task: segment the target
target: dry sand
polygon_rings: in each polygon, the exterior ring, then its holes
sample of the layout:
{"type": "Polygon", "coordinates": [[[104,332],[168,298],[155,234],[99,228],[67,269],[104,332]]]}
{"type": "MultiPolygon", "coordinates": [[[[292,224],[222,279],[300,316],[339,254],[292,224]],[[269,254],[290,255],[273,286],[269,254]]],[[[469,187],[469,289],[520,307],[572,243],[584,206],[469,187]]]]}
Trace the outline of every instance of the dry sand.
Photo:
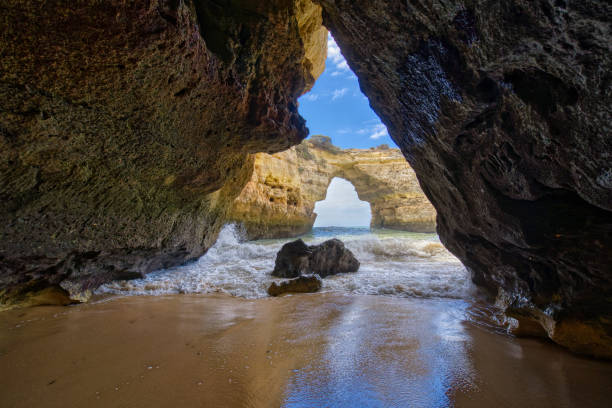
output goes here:
{"type": "Polygon", "coordinates": [[[44,307],[0,312],[0,407],[423,407],[604,407],[612,400],[612,364],[578,357],[552,344],[536,340],[517,339],[494,332],[470,320],[470,307],[462,300],[403,299],[378,296],[354,296],[319,294],[255,300],[238,299],[222,295],[114,298],[100,303],[65,307],[44,307]]]}

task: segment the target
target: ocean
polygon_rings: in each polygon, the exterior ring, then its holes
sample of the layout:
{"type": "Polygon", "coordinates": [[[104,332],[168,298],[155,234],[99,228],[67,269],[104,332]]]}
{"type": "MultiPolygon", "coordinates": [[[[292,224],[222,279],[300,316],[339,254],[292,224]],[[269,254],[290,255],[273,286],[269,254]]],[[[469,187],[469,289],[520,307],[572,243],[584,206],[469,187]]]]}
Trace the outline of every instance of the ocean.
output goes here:
{"type": "MultiPolygon", "coordinates": [[[[436,234],[414,233],[385,229],[371,229],[363,227],[320,227],[301,237],[310,246],[335,237],[343,241],[361,263],[359,271],[355,273],[338,274],[323,280],[322,292],[336,292],[348,294],[393,296],[400,297],[468,299],[474,289],[467,271],[460,261],[444,248],[436,234]]],[[[216,243],[199,260],[177,267],[156,271],[147,275],[144,279],[111,282],[97,289],[97,294],[140,295],[149,295],[213,293],[224,293],[234,296],[248,298],[268,297],[266,291],[271,282],[281,280],[271,276],[276,256],[282,245],[297,238],[245,241],[240,235],[239,228],[229,223],[222,230],[216,243]]]]}

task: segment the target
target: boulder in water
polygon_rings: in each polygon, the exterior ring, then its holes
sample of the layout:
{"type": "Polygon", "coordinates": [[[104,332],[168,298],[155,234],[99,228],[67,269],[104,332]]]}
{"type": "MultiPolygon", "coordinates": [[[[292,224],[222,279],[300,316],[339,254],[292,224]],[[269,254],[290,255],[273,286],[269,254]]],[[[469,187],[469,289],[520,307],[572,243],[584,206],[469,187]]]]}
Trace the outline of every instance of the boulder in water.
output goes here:
{"type": "Polygon", "coordinates": [[[272,273],[273,276],[285,278],[293,278],[301,276],[303,272],[308,274],[309,258],[312,252],[311,248],[300,239],[285,244],[277,254],[275,262],[275,267],[272,273]]]}
{"type": "Polygon", "coordinates": [[[271,284],[267,291],[270,296],[278,296],[285,293],[307,293],[316,292],[322,287],[322,281],[320,277],[316,275],[309,276],[302,276],[282,282],[278,285],[275,281],[271,284]]]}
{"type": "Polygon", "coordinates": [[[344,246],[343,242],[337,239],[333,239],[326,241],[319,245],[308,246],[300,239],[295,241],[285,244],[277,254],[273,276],[290,278],[299,276],[306,273],[318,274],[322,278],[339,273],[352,272],[356,272],[359,268],[360,264],[351,251],[344,246]]]}
{"type": "Polygon", "coordinates": [[[323,278],[327,276],[339,273],[356,272],[359,268],[360,264],[351,251],[345,247],[343,242],[337,239],[331,239],[319,245],[309,247],[313,251],[309,257],[309,267],[311,272],[317,274],[323,278]]]}

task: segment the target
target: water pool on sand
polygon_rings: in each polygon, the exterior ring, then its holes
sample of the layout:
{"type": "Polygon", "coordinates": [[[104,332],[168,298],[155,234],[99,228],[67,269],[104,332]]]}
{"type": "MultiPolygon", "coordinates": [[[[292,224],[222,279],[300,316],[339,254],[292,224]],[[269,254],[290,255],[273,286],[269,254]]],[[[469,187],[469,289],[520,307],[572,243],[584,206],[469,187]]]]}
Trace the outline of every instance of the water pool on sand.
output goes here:
{"type": "Polygon", "coordinates": [[[119,296],[103,302],[65,307],[43,307],[0,313],[0,407],[193,407],[522,407],[599,407],[608,405],[612,383],[612,364],[577,357],[548,342],[515,338],[490,331],[473,320],[472,306],[464,299],[399,297],[324,293],[276,298],[250,299],[220,295],[119,296]]]}

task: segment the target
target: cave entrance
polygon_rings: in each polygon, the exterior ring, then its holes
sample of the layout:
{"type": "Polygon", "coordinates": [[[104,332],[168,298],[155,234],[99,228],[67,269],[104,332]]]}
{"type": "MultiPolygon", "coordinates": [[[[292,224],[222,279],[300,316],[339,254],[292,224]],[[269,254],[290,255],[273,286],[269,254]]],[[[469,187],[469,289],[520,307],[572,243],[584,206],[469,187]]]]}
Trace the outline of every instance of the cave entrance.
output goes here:
{"type": "Polygon", "coordinates": [[[316,202],[314,211],[317,215],[315,222],[313,227],[370,227],[372,217],[370,203],[360,200],[353,184],[347,180],[339,177],[334,177],[331,181],[328,187],[326,196],[324,200],[316,202]]]}

